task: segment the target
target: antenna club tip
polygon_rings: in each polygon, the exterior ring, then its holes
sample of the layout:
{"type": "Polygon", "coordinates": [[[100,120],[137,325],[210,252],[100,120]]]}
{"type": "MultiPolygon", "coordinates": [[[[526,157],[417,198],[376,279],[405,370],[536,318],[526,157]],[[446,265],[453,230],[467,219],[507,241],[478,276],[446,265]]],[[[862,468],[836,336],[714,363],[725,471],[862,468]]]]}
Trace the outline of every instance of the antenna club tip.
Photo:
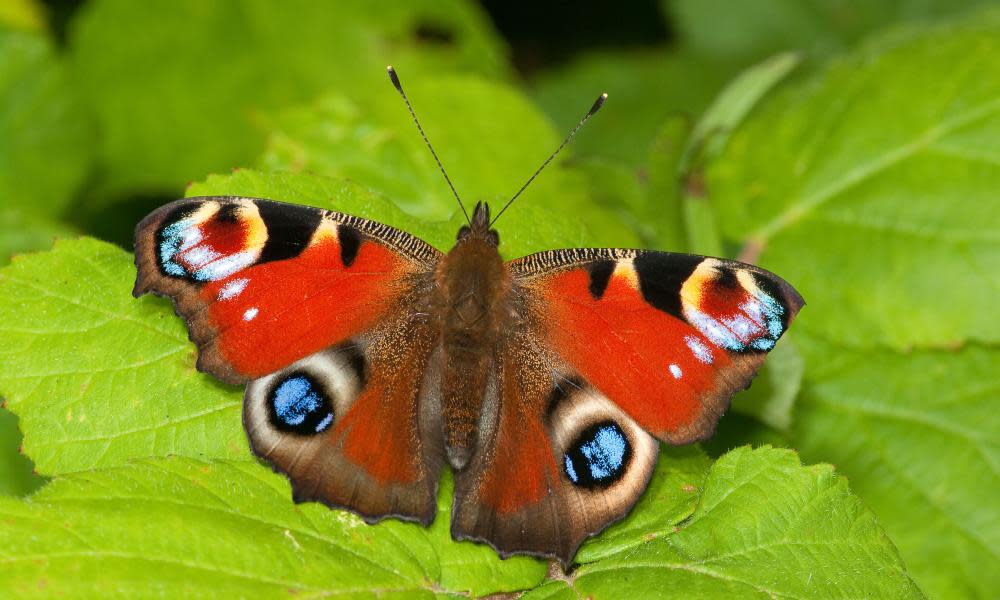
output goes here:
{"type": "Polygon", "coordinates": [[[401,84],[395,70],[392,65],[387,65],[386,69],[392,83],[397,90],[402,94],[401,84]]]}
{"type": "Polygon", "coordinates": [[[587,114],[585,118],[589,118],[595,114],[603,105],[608,97],[608,93],[604,92],[596,99],[593,105],[587,114]]]}

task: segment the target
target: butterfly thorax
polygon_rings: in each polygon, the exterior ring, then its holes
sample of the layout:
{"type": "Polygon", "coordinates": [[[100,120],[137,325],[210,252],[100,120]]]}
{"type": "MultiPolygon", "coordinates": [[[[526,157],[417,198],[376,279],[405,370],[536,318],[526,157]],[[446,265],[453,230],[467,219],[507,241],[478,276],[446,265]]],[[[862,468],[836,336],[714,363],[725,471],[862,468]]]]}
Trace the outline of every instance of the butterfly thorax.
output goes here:
{"type": "Polygon", "coordinates": [[[499,239],[495,231],[489,228],[489,211],[486,205],[477,205],[471,224],[460,229],[455,247],[440,261],[436,274],[440,314],[443,367],[441,387],[443,412],[444,438],[449,461],[456,470],[464,467],[476,447],[476,435],[487,390],[488,380],[511,286],[511,276],[498,251],[499,239]]]}

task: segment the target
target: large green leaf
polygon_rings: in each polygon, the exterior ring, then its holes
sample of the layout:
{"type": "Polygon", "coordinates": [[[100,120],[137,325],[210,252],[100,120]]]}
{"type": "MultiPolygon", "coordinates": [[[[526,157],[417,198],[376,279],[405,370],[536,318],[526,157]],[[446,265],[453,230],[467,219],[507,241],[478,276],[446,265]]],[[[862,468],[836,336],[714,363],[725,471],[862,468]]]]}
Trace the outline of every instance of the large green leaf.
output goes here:
{"type": "Polygon", "coordinates": [[[808,459],[832,459],[851,478],[852,486],[877,514],[904,556],[910,570],[927,592],[937,597],[992,597],[1000,587],[1000,532],[996,504],[1000,494],[1000,415],[998,411],[1000,350],[975,345],[958,350],[930,350],[901,354],[886,350],[848,350],[830,343],[805,343],[810,370],[795,419],[795,443],[808,459]]]}
{"type": "MultiPolygon", "coordinates": [[[[386,195],[410,213],[438,220],[459,210],[455,200],[398,95],[392,89],[386,77],[384,91],[362,104],[343,95],[326,96],[315,103],[283,112],[274,122],[268,149],[260,161],[264,168],[310,172],[349,178],[386,195]]],[[[407,78],[402,74],[409,98],[459,194],[470,210],[475,201],[488,201],[496,213],[559,144],[560,139],[541,113],[510,87],[467,76],[407,78]]],[[[512,257],[521,254],[510,249],[521,244],[526,230],[536,243],[532,250],[559,247],[560,242],[538,232],[539,226],[574,231],[577,244],[593,245],[634,246],[639,242],[633,232],[612,214],[592,202],[585,173],[566,164],[570,149],[528,187],[499,223],[503,252],[512,257]]]]}
{"type": "Polygon", "coordinates": [[[249,164],[263,147],[262,112],[305,101],[326,90],[337,89],[357,100],[377,88],[379,94],[394,94],[384,81],[384,65],[394,61],[406,72],[422,75],[466,69],[502,78],[508,73],[501,46],[482,14],[471,3],[459,0],[445,2],[400,0],[380,4],[377,11],[362,0],[328,3],[294,0],[278,3],[261,0],[229,0],[207,3],[196,0],[138,3],[127,0],[97,0],[86,5],[74,26],[71,44],[77,84],[99,115],[103,142],[99,149],[105,188],[117,192],[133,189],[169,192],[209,172],[249,164]]]}
{"type": "Polygon", "coordinates": [[[994,318],[992,291],[1000,288],[1000,213],[993,197],[1000,181],[1000,80],[991,75],[1000,67],[1000,13],[990,11],[956,25],[892,36],[836,63],[811,82],[792,88],[769,104],[734,135],[724,155],[708,169],[708,187],[728,240],[747,241],[746,253],[791,281],[811,304],[799,326],[856,345],[887,344],[897,348],[950,345],[965,339],[1000,341],[1000,320],[994,318]]]}
{"type": "MultiPolygon", "coordinates": [[[[450,478],[446,478],[439,499],[439,515],[431,528],[391,521],[369,527],[356,517],[315,504],[293,505],[287,481],[250,461],[211,461],[172,457],[137,461],[124,466],[60,476],[28,500],[0,500],[0,561],[6,564],[3,586],[20,596],[108,594],[116,589],[136,596],[154,593],[198,597],[316,595],[413,596],[458,593],[482,594],[532,588],[545,574],[545,564],[525,557],[501,561],[489,547],[449,540],[450,478]]],[[[740,449],[721,460],[705,475],[703,457],[672,453],[632,518],[589,546],[600,549],[571,578],[575,593],[612,598],[627,589],[631,597],[656,597],[664,591],[708,597],[757,596],[920,597],[891,546],[869,513],[827,466],[803,468],[789,451],[740,449]],[[644,517],[649,524],[622,537],[628,526],[644,517]],[[689,515],[695,498],[699,507],[680,527],[671,525],[689,515]],[[663,477],[680,462],[682,475],[663,477]],[[663,511],[664,506],[676,506],[681,512],[663,511]]],[[[539,588],[531,597],[570,592],[563,578],[539,588]]]]}
{"type": "Polygon", "coordinates": [[[130,292],[135,276],[131,256],[116,247],[92,239],[60,241],[53,252],[25,256],[0,271],[0,383],[0,396],[6,398],[8,408],[20,417],[25,450],[44,475],[119,464],[133,457],[172,454],[195,456],[245,456],[248,448],[239,427],[241,393],[194,372],[194,349],[180,320],[174,316],[167,302],[153,298],[133,299],[130,292]]]}
{"type": "Polygon", "coordinates": [[[997,580],[982,574],[997,571],[1000,527],[989,499],[1000,495],[995,440],[1000,438],[1000,421],[991,414],[1000,330],[992,299],[1000,285],[1000,216],[993,199],[1000,180],[1000,83],[992,74],[1000,65],[1000,12],[986,10],[966,20],[934,28],[906,30],[872,42],[806,82],[790,88],[750,118],[708,170],[707,188],[727,242],[743,245],[743,257],[758,259],[794,284],[810,302],[795,325],[806,349],[802,391],[792,417],[792,442],[811,460],[828,460],[838,465],[887,525],[917,580],[936,596],[990,596],[997,580]]]}
{"type": "Polygon", "coordinates": [[[126,466],[62,476],[27,500],[0,499],[0,561],[4,566],[0,587],[20,597],[106,597],[110,595],[216,598],[231,597],[436,597],[454,593],[478,595],[533,587],[545,576],[545,564],[530,558],[500,559],[489,547],[451,541],[448,532],[450,483],[447,478],[439,496],[440,512],[432,528],[392,520],[370,527],[357,517],[316,504],[293,505],[287,480],[250,461],[210,461],[173,457],[136,461],[126,466]],[[461,547],[461,560],[457,560],[451,549],[461,547]]]}
{"type": "Polygon", "coordinates": [[[739,448],[723,457],[710,468],[696,511],[674,533],[647,539],[602,560],[581,566],[569,579],[549,582],[525,598],[617,598],[627,590],[629,598],[689,597],[704,598],[920,598],[921,593],[906,573],[893,545],[880,529],[872,513],[848,489],[847,484],[827,465],[801,467],[796,456],[789,450],[739,448]]]}

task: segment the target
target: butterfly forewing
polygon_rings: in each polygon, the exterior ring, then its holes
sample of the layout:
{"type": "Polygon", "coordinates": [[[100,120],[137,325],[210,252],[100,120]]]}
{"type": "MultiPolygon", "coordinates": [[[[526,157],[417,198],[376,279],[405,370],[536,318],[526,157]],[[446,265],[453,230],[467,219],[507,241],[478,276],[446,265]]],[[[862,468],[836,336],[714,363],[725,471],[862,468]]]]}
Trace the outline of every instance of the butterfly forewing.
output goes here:
{"type": "Polygon", "coordinates": [[[586,380],[634,418],[646,431],[669,443],[682,444],[708,438],[734,392],[744,389],[804,302],[785,281],[760,268],[738,262],[693,255],[618,249],[576,249],[541,253],[513,261],[510,266],[526,300],[527,312],[539,341],[573,368],[586,380]]]}
{"type": "MultiPolygon", "coordinates": [[[[136,233],[137,296],[149,292],[171,297],[179,314],[187,321],[191,337],[199,347],[199,368],[231,383],[243,383],[279,370],[296,361],[366,331],[395,310],[416,279],[429,275],[440,253],[417,238],[379,223],[319,209],[256,199],[231,197],[207,197],[182,200],[166,205],[143,220],[136,233]]],[[[418,310],[412,306],[403,306],[402,310],[418,310]]]]}

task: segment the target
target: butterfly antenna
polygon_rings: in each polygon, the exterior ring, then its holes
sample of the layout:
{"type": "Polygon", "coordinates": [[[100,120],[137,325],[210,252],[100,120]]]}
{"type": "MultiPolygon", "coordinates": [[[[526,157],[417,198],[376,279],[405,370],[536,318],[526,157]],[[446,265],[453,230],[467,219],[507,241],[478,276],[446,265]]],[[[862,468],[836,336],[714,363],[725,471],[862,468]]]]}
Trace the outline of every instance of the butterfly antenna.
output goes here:
{"type": "Polygon", "coordinates": [[[418,130],[431,153],[453,194],[461,208],[468,223],[471,227],[471,220],[467,211],[457,192],[421,125],[415,113],[409,100],[402,87],[399,79],[393,67],[390,64],[387,68],[388,75],[394,86],[401,95],[412,118],[418,130]]]}
{"type": "Polygon", "coordinates": [[[602,93],[596,100],[588,112],[577,124],[558,147],[541,165],[521,187],[496,215],[490,223],[491,227],[507,209],[521,194],[541,172],[559,153],[573,138],[586,122],[595,114],[599,111],[607,99],[608,93],[602,93]]]}

